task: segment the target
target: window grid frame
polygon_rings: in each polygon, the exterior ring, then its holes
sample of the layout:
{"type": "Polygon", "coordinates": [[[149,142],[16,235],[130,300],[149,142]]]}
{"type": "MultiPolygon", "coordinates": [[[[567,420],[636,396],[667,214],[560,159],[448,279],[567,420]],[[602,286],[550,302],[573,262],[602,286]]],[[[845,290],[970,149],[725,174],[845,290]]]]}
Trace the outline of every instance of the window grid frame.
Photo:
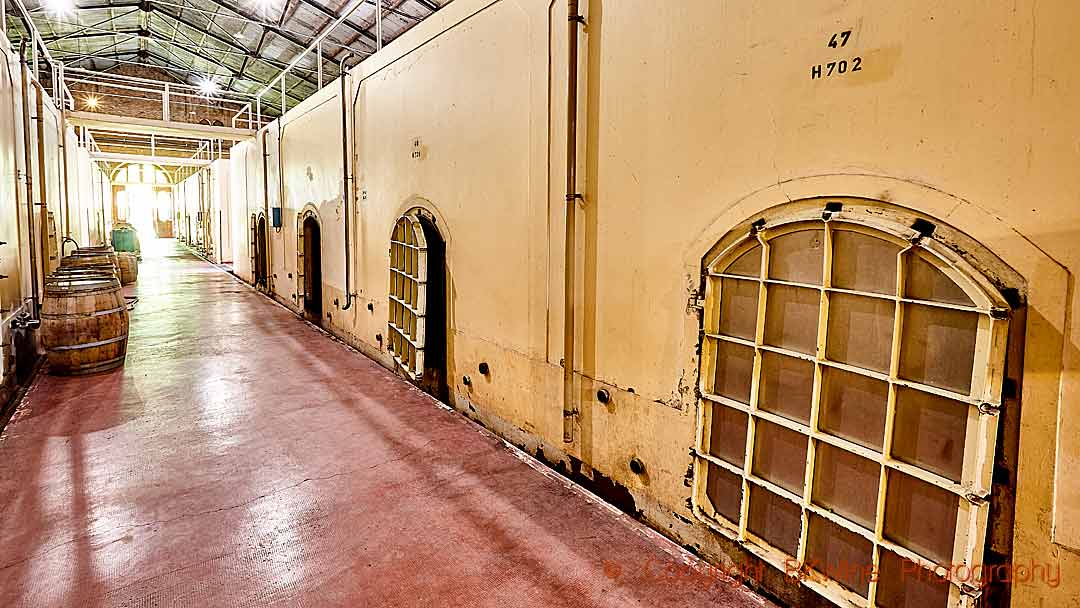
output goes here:
{"type": "Polygon", "coordinates": [[[427,244],[420,221],[410,213],[398,218],[391,235],[389,253],[390,280],[388,290],[388,349],[398,365],[411,380],[417,381],[423,375],[426,324],[427,244]],[[408,322],[398,323],[394,317],[398,311],[404,317],[409,317],[408,322]],[[412,349],[414,356],[410,359],[402,350],[401,346],[412,349]],[[401,295],[396,294],[397,286],[403,291],[401,295]],[[411,296],[415,290],[415,299],[411,296]]]}
{"type": "Polygon", "coordinates": [[[297,241],[296,250],[297,254],[296,277],[296,304],[303,312],[304,308],[304,301],[307,296],[305,285],[306,268],[305,259],[307,254],[304,243],[305,233],[304,224],[309,217],[313,217],[318,223],[318,217],[312,209],[308,209],[297,216],[297,224],[296,235],[297,241]]]}
{"type": "MultiPolygon", "coordinates": [[[[805,564],[810,514],[817,515],[871,542],[873,571],[879,572],[882,548],[933,571],[941,565],[883,536],[888,475],[902,473],[945,490],[957,498],[957,516],[951,563],[969,565],[981,562],[986,527],[1008,326],[1008,305],[988,280],[940,243],[899,225],[863,221],[836,213],[829,217],[798,216],[755,231],[723,250],[706,266],[698,413],[694,461],[695,487],[692,496],[694,513],[710,527],[735,540],[775,566],[785,569],[788,556],[748,530],[750,484],[757,485],[800,506],[800,536],[796,558],[801,566],[805,564]],[[923,305],[978,314],[970,390],[967,395],[900,378],[899,373],[905,306],[923,305]],[[914,464],[905,463],[891,457],[897,393],[902,386],[968,404],[961,482],[955,482],[914,464]],[[888,374],[827,360],[829,298],[834,292],[894,301],[893,328],[888,374]],[[830,366],[888,383],[884,436],[880,453],[819,429],[822,371],[830,366]],[[819,441],[874,462],[879,466],[876,511],[872,531],[812,501],[817,447],[819,441]],[[833,235],[836,229],[858,232],[897,244],[895,291],[893,295],[832,287],[833,235]],[[817,349],[813,356],[763,343],[769,285],[775,284],[818,290],[819,294],[817,349]],[[813,388],[809,425],[758,408],[762,352],[774,352],[814,363],[813,388]],[[758,420],[773,422],[808,437],[803,493],[801,497],[753,474],[754,445],[758,420]],[[823,270],[821,286],[769,278],[770,239],[809,228],[824,230],[823,270]],[[726,341],[754,349],[749,405],[710,392],[717,341],[726,341]],[[719,334],[720,282],[725,279],[758,283],[758,302],[753,341],[719,334]],[[973,300],[970,306],[905,297],[906,260],[918,250],[973,300]],[[747,415],[746,446],[741,467],[710,455],[713,404],[734,409],[747,415]],[[709,463],[740,477],[741,487],[739,522],[732,522],[712,510],[706,491],[709,463]],[[725,267],[760,245],[760,269],[755,277],[714,271],[715,266],[725,267]]],[[[812,571],[804,583],[837,604],[855,606],[875,606],[878,581],[871,579],[866,597],[850,590],[824,575],[812,571]]],[[[978,597],[978,590],[953,577],[949,579],[949,606],[971,606],[978,597]]]]}

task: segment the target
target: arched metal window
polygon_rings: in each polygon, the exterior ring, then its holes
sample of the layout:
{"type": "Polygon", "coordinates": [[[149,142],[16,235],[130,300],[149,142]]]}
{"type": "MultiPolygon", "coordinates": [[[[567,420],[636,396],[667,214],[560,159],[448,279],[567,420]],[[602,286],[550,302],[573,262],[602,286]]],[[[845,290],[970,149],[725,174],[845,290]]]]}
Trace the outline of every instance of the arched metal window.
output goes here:
{"type": "Polygon", "coordinates": [[[967,569],[983,561],[1008,328],[1008,306],[1000,292],[953,251],[913,229],[864,215],[825,214],[824,219],[806,215],[757,227],[705,263],[706,290],[700,370],[700,401],[695,462],[694,512],[707,523],[787,573],[797,571],[807,585],[843,606],[890,606],[915,599],[926,608],[971,606],[979,594],[967,569]]]}
{"type": "Polygon", "coordinates": [[[305,223],[310,218],[314,218],[315,222],[318,223],[318,217],[316,213],[313,209],[308,209],[297,215],[296,242],[297,260],[296,273],[296,300],[299,307],[303,308],[307,290],[306,288],[305,277],[306,269],[305,260],[307,252],[305,250],[305,223]]]}
{"type": "Polygon", "coordinates": [[[413,380],[417,380],[423,375],[424,365],[425,322],[428,266],[427,261],[427,243],[419,220],[411,214],[401,217],[395,225],[390,244],[390,276],[389,297],[388,348],[404,372],[413,380]]]}

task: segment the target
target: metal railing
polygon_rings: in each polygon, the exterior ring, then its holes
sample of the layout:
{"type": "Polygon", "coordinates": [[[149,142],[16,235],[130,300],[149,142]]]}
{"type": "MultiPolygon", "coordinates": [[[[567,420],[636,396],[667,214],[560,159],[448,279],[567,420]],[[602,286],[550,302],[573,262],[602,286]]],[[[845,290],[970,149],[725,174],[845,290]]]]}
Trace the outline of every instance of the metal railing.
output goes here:
{"type": "Polygon", "coordinates": [[[28,34],[31,57],[28,62],[32,77],[42,83],[42,62],[46,63],[49,68],[52,86],[52,100],[57,107],[62,109],[74,106],[74,98],[64,82],[64,65],[54,58],[48,50],[47,45],[34,24],[29,12],[20,0],[0,0],[0,30],[6,34],[8,30],[8,22],[10,15],[19,18],[28,34]]]}
{"type": "Polygon", "coordinates": [[[254,100],[234,115],[232,119],[233,126],[245,121],[263,125],[262,100],[267,93],[280,86],[281,91],[280,106],[280,115],[287,113],[287,76],[294,70],[298,69],[299,63],[310,55],[314,55],[316,60],[317,90],[321,90],[324,85],[324,64],[323,43],[330,34],[350,17],[362,5],[371,3],[375,5],[376,29],[375,52],[383,48],[383,30],[382,26],[383,10],[383,0],[351,0],[334,20],[322,28],[307,47],[295,56],[278,75],[257,93],[254,100]]]}
{"type": "MultiPolygon", "coordinates": [[[[188,106],[210,106],[210,97],[199,87],[177,83],[172,83],[118,74],[110,74],[66,66],[51,55],[22,0],[0,0],[0,29],[7,33],[9,16],[18,16],[29,36],[31,52],[30,64],[33,76],[41,82],[41,62],[47,63],[51,77],[54,100],[58,108],[75,110],[76,102],[69,85],[96,86],[151,95],[161,101],[161,120],[173,121],[172,103],[179,98],[188,106]]],[[[284,115],[288,109],[287,77],[295,71],[311,71],[298,65],[310,55],[316,56],[316,91],[324,87],[324,43],[330,34],[365,4],[375,4],[375,52],[383,47],[383,0],[351,0],[336,18],[321,29],[307,46],[290,61],[273,79],[254,95],[235,92],[215,92],[212,98],[219,108],[227,110],[230,105],[237,108],[230,121],[232,127],[258,130],[270,122],[263,115],[263,98],[276,87],[281,89],[280,114],[284,115]]],[[[116,33],[120,36],[133,34],[116,33]]]]}
{"type": "MultiPolygon", "coordinates": [[[[85,89],[93,88],[98,89],[91,94],[131,100],[157,100],[160,104],[160,119],[166,121],[187,122],[184,116],[177,116],[176,105],[186,108],[202,108],[222,111],[224,117],[230,109],[248,107],[253,96],[249,94],[222,91],[210,96],[196,86],[178,83],[173,83],[119,74],[97,72],[80,68],[67,68],[64,73],[65,85],[85,89]],[[114,92],[103,92],[99,89],[110,90],[114,92]],[[126,96],[126,92],[134,93],[126,96]]],[[[244,124],[245,128],[256,129],[262,125],[254,121],[249,121],[244,124]]],[[[236,120],[232,126],[237,126],[236,120]]]]}

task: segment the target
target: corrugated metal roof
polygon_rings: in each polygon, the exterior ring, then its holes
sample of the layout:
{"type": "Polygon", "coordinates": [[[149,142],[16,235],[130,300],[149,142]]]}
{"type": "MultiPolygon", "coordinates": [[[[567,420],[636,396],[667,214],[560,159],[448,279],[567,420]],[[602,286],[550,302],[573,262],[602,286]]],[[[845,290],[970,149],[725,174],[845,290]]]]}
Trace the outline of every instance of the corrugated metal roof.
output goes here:
{"type": "MultiPolygon", "coordinates": [[[[72,10],[57,13],[51,0],[26,0],[34,22],[54,57],[65,64],[103,72],[125,64],[140,64],[160,68],[180,80],[194,84],[210,76],[224,90],[253,94],[262,89],[347,7],[349,0],[83,0],[72,10]]],[[[361,58],[375,51],[376,42],[376,0],[368,0],[324,39],[324,83],[336,78],[339,61],[350,53],[361,58]]],[[[382,34],[385,45],[451,0],[381,0],[383,9],[382,34]]],[[[311,54],[293,69],[286,85],[290,106],[312,94],[317,89],[316,58],[311,54]]],[[[263,97],[266,107],[280,107],[280,86],[263,97]]],[[[17,19],[9,19],[9,39],[17,40],[22,27],[17,19]]]]}

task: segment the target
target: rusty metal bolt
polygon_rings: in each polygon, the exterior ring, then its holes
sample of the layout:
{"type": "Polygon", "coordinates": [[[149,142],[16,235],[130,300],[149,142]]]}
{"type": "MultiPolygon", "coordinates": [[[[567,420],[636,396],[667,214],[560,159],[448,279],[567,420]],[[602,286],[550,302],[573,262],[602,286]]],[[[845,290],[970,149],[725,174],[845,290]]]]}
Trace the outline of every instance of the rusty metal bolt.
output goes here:
{"type": "Polygon", "coordinates": [[[632,472],[637,475],[642,475],[645,471],[645,464],[636,456],[631,459],[629,463],[629,467],[632,472]]]}
{"type": "Polygon", "coordinates": [[[606,404],[610,402],[611,398],[609,391],[604,388],[602,388],[597,391],[596,395],[597,401],[602,404],[606,404]]]}

